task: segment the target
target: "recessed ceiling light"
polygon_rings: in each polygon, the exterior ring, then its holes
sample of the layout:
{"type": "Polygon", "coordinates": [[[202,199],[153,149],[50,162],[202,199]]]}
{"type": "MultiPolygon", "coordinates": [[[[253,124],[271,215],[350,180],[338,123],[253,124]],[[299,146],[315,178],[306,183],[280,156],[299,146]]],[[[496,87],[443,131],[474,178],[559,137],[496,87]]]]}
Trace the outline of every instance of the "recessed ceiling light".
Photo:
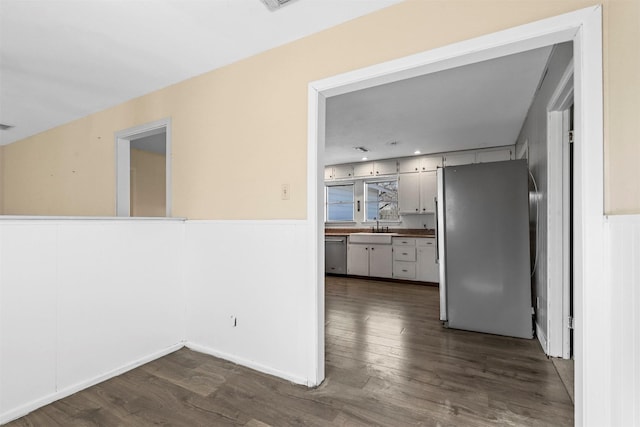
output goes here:
{"type": "Polygon", "coordinates": [[[421,151],[420,150],[416,150],[415,152],[414,150],[414,155],[422,154],[421,153],[421,151]]]}
{"type": "Polygon", "coordinates": [[[365,161],[369,159],[366,157],[362,157],[362,159],[360,160],[365,161]]]}

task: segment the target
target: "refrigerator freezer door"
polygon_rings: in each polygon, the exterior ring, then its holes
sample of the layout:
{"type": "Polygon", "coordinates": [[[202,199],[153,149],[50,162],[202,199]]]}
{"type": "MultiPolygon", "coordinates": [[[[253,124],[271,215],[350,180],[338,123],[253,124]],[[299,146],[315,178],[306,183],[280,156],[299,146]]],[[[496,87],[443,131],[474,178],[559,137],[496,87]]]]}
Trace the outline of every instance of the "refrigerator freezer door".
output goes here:
{"type": "Polygon", "coordinates": [[[457,166],[443,169],[443,239],[445,254],[446,292],[446,314],[448,327],[531,339],[532,329],[529,247],[528,186],[527,167],[525,161],[507,161],[491,163],[457,166]]]}

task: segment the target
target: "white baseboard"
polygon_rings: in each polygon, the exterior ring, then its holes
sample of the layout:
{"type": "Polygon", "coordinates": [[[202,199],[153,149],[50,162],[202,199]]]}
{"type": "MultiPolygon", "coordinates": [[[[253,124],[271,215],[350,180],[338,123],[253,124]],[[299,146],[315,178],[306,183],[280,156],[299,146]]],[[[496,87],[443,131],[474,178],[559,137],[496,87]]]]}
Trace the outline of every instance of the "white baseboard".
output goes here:
{"type": "Polygon", "coordinates": [[[547,349],[547,338],[545,334],[541,329],[537,322],[536,324],[536,335],[538,339],[545,354],[548,354],[547,349]]]}
{"type": "Polygon", "coordinates": [[[185,346],[194,351],[206,354],[226,360],[267,374],[282,378],[297,384],[310,386],[309,381],[305,378],[300,377],[287,372],[281,371],[241,357],[213,349],[209,347],[200,345],[192,342],[186,342],[185,346]]]}
{"type": "Polygon", "coordinates": [[[71,395],[77,392],[122,374],[126,372],[178,350],[184,347],[184,342],[180,342],[171,346],[103,374],[94,377],[57,391],[54,393],[47,395],[21,406],[10,410],[0,415],[0,425],[4,424],[21,417],[37,409],[53,402],[71,395]]]}

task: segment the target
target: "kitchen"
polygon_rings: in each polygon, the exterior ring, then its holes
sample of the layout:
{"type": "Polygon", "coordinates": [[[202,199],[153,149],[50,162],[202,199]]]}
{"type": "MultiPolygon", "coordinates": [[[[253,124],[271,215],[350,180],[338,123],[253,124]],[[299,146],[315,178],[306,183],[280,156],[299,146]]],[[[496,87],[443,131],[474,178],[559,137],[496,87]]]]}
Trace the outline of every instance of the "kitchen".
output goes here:
{"type": "MultiPolygon", "coordinates": [[[[534,337],[536,310],[540,309],[535,269],[539,249],[529,250],[529,226],[534,230],[532,241],[535,249],[539,209],[535,178],[528,170],[529,144],[519,141],[521,132],[548,71],[551,59],[561,63],[571,50],[566,44],[538,49],[334,97],[327,100],[327,116],[325,164],[325,273],[381,279],[391,286],[407,283],[440,286],[440,311],[443,324],[452,327],[447,316],[447,294],[455,294],[455,289],[445,291],[446,276],[455,277],[473,258],[474,270],[467,272],[477,283],[496,283],[484,305],[488,315],[480,313],[463,323],[462,329],[528,338],[534,337]],[[461,237],[459,249],[479,240],[474,252],[458,254],[465,262],[444,261],[445,211],[442,192],[444,171],[455,168],[495,171],[510,163],[521,164],[519,173],[494,180],[494,189],[504,181],[519,180],[518,189],[496,202],[506,212],[500,218],[489,204],[482,214],[474,210],[477,204],[465,206],[457,225],[466,224],[467,235],[461,237]],[[499,225],[508,222],[519,211],[511,230],[499,225]],[[517,332],[502,326],[518,323],[517,332]],[[447,272],[445,265],[457,265],[454,271],[447,272]],[[497,318],[509,311],[513,312],[511,317],[497,318]],[[504,267],[494,273],[490,270],[497,265],[504,267]],[[516,303],[517,310],[503,309],[516,303]]],[[[457,302],[467,311],[482,298],[482,291],[472,291],[457,302]]],[[[466,185],[472,187],[466,198],[486,189],[471,177],[466,185]]]]}

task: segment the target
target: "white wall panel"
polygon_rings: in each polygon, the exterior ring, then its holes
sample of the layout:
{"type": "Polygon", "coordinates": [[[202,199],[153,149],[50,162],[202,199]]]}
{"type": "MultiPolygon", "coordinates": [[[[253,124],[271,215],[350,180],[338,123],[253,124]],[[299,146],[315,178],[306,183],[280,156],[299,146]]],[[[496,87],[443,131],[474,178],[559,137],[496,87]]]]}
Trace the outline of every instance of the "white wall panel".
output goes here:
{"type": "Polygon", "coordinates": [[[16,225],[5,227],[0,225],[0,414],[46,395],[54,393],[56,389],[56,293],[58,284],[56,278],[56,253],[57,231],[55,226],[40,223],[35,225],[16,225]]]}
{"type": "Polygon", "coordinates": [[[182,346],[184,299],[182,283],[182,261],[184,226],[182,221],[108,220],[1,220],[0,225],[0,390],[0,424],[38,407],[131,368],[182,346]]]}
{"type": "Polygon", "coordinates": [[[185,280],[187,287],[187,339],[189,347],[223,357],[259,370],[277,375],[299,383],[306,383],[309,357],[308,338],[314,332],[303,319],[308,318],[303,303],[308,299],[313,284],[308,281],[308,261],[306,240],[307,226],[305,221],[187,221],[186,227],[185,280]],[[237,326],[232,326],[231,316],[237,317],[237,326]]]}
{"type": "Polygon", "coordinates": [[[640,257],[640,215],[607,217],[608,238],[607,263],[609,281],[603,286],[611,286],[613,319],[611,323],[616,327],[611,332],[611,355],[613,363],[611,367],[612,394],[611,398],[612,412],[612,425],[621,426],[640,426],[640,257]]]}
{"type": "Polygon", "coordinates": [[[140,223],[127,222],[123,223],[109,222],[94,224],[86,223],[60,225],[59,278],[60,282],[59,313],[59,387],[63,389],[81,382],[110,366],[115,369],[156,352],[161,348],[182,342],[181,320],[182,308],[180,257],[182,250],[182,224],[156,222],[140,223]]]}

